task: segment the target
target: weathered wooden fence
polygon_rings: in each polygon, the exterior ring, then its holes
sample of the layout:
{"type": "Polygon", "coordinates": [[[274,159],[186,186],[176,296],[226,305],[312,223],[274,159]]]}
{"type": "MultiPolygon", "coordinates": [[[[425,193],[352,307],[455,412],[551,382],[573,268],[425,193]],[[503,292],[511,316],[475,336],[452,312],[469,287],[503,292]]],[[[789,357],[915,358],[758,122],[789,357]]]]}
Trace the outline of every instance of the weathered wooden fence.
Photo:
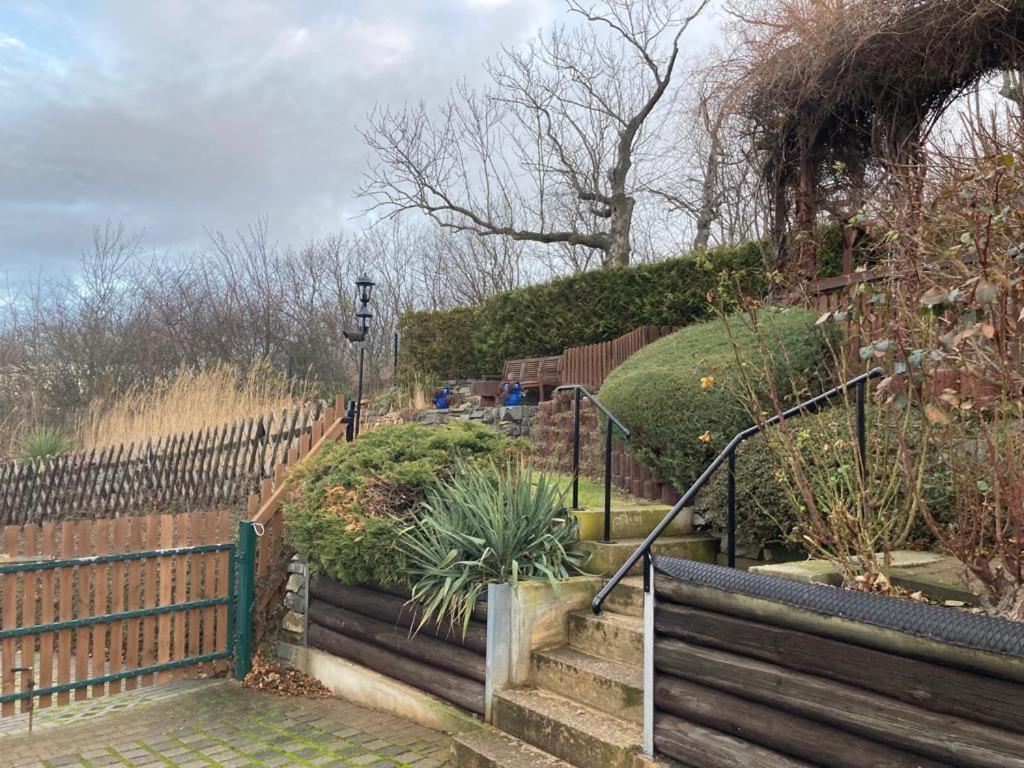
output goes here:
{"type": "Polygon", "coordinates": [[[592,390],[598,389],[609,374],[635,352],[654,341],[672,332],[672,327],[649,325],[639,327],[611,341],[571,348],[564,350],[561,378],[562,384],[580,384],[592,390]]]}
{"type": "Polygon", "coordinates": [[[70,518],[96,518],[169,511],[183,511],[240,502],[259,487],[260,480],[272,476],[278,466],[288,463],[302,439],[307,439],[323,421],[324,409],[319,401],[276,414],[198,432],[166,437],[157,441],[114,446],[48,460],[12,462],[0,466],[0,524],[55,522],[70,518]]]}
{"type": "Polygon", "coordinates": [[[769,768],[868,768],[873,766],[1007,768],[1024,766],[1024,624],[909,601],[772,578],[669,558],[655,558],[653,733],[656,750],[688,765],[717,768],[753,765],[769,768]]]}
{"type": "Polygon", "coordinates": [[[39,708],[129,690],[224,667],[230,654],[233,557],[237,518],[226,510],[217,512],[119,518],[5,527],[0,565],[0,715],[5,716],[29,709],[31,681],[39,708]]]}
{"type": "Polygon", "coordinates": [[[419,618],[407,603],[408,595],[400,591],[390,592],[365,587],[349,586],[321,576],[311,582],[308,621],[308,645],[354,662],[428,692],[483,716],[486,676],[487,625],[487,602],[479,602],[464,637],[461,628],[445,623],[430,622],[419,628],[419,618]]]}
{"type": "Polygon", "coordinates": [[[284,521],[283,506],[286,499],[286,471],[288,467],[322,450],[327,444],[346,439],[350,434],[348,426],[353,414],[344,412],[340,397],[335,406],[325,408],[319,420],[313,423],[311,430],[302,436],[290,447],[286,459],[276,465],[271,476],[262,480],[258,491],[249,496],[247,518],[257,526],[258,536],[256,554],[256,593],[254,607],[254,642],[258,643],[262,638],[275,612],[281,604],[287,576],[287,564],[291,554],[284,540],[284,521]]]}

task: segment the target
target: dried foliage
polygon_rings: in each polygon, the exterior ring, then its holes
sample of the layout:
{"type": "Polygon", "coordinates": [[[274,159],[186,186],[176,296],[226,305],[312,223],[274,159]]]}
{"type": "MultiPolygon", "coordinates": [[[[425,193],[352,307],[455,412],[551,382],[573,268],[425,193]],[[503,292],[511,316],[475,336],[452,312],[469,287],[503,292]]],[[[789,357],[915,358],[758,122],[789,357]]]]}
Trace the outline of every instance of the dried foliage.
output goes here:
{"type": "Polygon", "coordinates": [[[907,477],[920,477],[919,456],[926,451],[940,460],[952,476],[952,515],[939,515],[919,486],[914,504],[941,549],[963,563],[965,579],[992,613],[1024,620],[1024,351],[1024,265],[1020,260],[1024,231],[1024,143],[1017,124],[1016,144],[997,156],[977,160],[970,173],[949,176],[923,210],[889,210],[887,279],[858,285],[849,306],[833,316],[852,323],[862,337],[861,357],[892,371],[879,388],[889,409],[912,416],[916,430],[897,432],[899,465],[907,477]]]}
{"type": "Polygon", "coordinates": [[[158,378],[148,385],[133,387],[112,402],[99,397],[92,401],[79,429],[79,448],[86,450],[114,444],[153,441],[168,435],[190,432],[291,409],[306,402],[312,394],[314,388],[303,380],[289,380],[273,369],[268,361],[260,361],[247,369],[221,363],[206,369],[181,367],[172,375],[158,378]]]}
{"type": "MultiPolygon", "coordinates": [[[[861,187],[872,170],[919,162],[922,142],[932,124],[956,97],[990,72],[1016,66],[1024,52],[1024,2],[1013,0],[762,0],[734,4],[733,13],[739,24],[744,111],[751,124],[765,182],[774,201],[774,228],[780,237],[787,220],[794,215],[798,232],[812,236],[826,181],[833,180],[837,187],[861,187]]],[[[854,188],[851,210],[858,208],[854,188]]]]}
{"type": "Polygon", "coordinates": [[[283,666],[280,662],[267,659],[259,654],[254,654],[251,671],[247,674],[243,682],[244,687],[255,690],[266,691],[290,697],[298,697],[318,699],[331,698],[332,692],[318,680],[297,670],[283,666]]]}

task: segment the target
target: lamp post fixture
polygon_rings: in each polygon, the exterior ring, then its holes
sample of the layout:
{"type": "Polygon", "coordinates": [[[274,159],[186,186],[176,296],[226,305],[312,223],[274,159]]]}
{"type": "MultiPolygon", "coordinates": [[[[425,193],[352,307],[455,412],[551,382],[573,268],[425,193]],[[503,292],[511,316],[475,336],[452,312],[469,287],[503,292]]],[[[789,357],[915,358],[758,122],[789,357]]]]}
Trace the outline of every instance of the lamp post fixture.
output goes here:
{"type": "Polygon", "coordinates": [[[344,332],[345,338],[358,346],[359,351],[357,397],[354,418],[353,435],[358,436],[361,417],[362,403],[365,344],[369,329],[369,323],[373,316],[369,309],[369,305],[375,283],[366,274],[362,274],[355,280],[356,290],[356,310],[357,330],[344,332]]]}

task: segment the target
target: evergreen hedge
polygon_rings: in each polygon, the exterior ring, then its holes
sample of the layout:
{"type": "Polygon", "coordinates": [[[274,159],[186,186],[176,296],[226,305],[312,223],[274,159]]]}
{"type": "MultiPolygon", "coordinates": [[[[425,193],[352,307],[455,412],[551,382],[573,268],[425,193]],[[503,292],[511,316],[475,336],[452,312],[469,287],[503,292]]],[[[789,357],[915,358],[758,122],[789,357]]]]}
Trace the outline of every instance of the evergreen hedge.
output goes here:
{"type": "Polygon", "coordinates": [[[739,246],[715,248],[704,254],[689,255],[656,263],[591,271],[495,295],[473,310],[465,308],[443,312],[412,312],[402,316],[401,327],[403,335],[399,361],[403,368],[449,378],[501,373],[504,360],[561,354],[566,348],[611,340],[641,325],[684,325],[707,318],[711,310],[706,298],[724,271],[740,281],[746,291],[757,294],[763,291],[763,268],[766,244],[752,240],[739,246]]]}
{"type": "Polygon", "coordinates": [[[421,374],[432,380],[446,380],[479,375],[478,355],[474,347],[468,340],[472,337],[478,318],[478,307],[466,307],[443,311],[410,311],[399,316],[398,329],[400,338],[399,361],[400,370],[406,374],[421,374]]]}
{"type": "MultiPolygon", "coordinates": [[[[640,350],[610,374],[598,393],[602,403],[633,431],[634,455],[682,491],[688,488],[735,434],[753,423],[743,398],[737,372],[736,352],[720,319],[707,322],[691,325],[640,350]]],[[[776,364],[773,374],[778,392],[792,393],[794,382],[803,394],[821,391],[832,384],[825,364],[832,359],[824,329],[835,326],[815,326],[815,316],[807,310],[797,309],[763,310],[759,322],[776,364]]],[[[753,373],[761,371],[763,356],[757,336],[738,316],[729,319],[733,340],[753,373]]],[[[767,384],[762,383],[763,395],[767,398],[767,384]]]]}

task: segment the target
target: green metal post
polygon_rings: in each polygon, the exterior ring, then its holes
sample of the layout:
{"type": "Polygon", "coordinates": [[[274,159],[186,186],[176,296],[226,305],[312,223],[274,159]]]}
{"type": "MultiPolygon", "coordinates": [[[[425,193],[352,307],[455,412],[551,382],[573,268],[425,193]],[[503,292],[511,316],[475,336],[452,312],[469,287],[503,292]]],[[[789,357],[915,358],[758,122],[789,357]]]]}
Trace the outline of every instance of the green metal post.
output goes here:
{"type": "Polygon", "coordinates": [[[244,520],[239,522],[239,540],[236,552],[237,558],[238,574],[235,585],[237,589],[235,630],[237,634],[237,641],[235,645],[235,677],[242,680],[251,670],[253,634],[253,608],[255,589],[256,534],[254,523],[244,520]]]}

